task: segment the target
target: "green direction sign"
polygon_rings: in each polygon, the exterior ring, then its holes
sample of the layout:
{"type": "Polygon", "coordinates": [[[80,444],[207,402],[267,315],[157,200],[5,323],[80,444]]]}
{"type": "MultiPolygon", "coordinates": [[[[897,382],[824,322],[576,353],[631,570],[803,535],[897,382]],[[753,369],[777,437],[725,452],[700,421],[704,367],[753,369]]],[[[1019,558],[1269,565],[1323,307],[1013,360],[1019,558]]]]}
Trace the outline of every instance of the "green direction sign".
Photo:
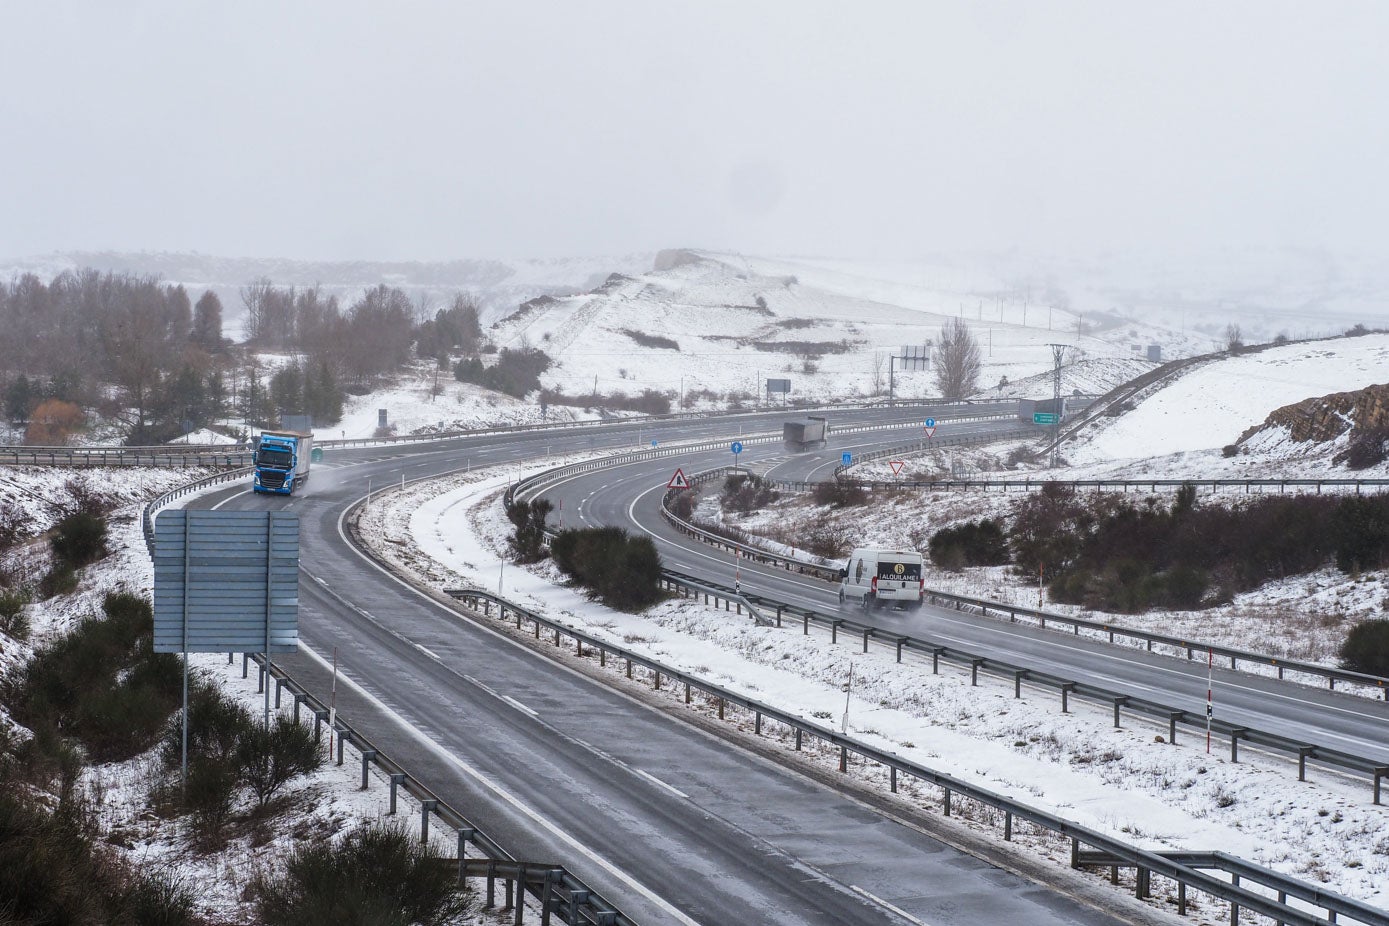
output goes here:
{"type": "Polygon", "coordinates": [[[1054,413],[1046,413],[1036,412],[1033,416],[1034,424],[1039,425],[1055,425],[1058,421],[1058,416],[1054,413]]]}

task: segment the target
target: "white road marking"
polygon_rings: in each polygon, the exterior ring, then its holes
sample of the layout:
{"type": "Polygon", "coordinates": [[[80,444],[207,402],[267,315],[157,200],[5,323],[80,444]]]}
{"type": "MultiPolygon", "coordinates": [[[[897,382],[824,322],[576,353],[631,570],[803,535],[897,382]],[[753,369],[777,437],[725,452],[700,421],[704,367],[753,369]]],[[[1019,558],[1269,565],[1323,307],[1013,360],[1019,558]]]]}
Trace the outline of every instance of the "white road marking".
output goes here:
{"type": "Polygon", "coordinates": [[[438,655],[421,644],[414,642],[414,646],[423,653],[436,661],[442,661],[438,655]]]}
{"type": "Polygon", "coordinates": [[[510,696],[501,695],[500,698],[519,710],[533,717],[539,717],[538,712],[530,708],[518,700],[510,696]]]}
{"type": "Polygon", "coordinates": [[[650,774],[642,770],[629,766],[633,772],[660,787],[670,792],[683,799],[689,799],[688,795],[673,786],[650,774]]]}
{"type": "Polygon", "coordinates": [[[850,885],[851,889],[857,893],[917,926],[928,926],[930,925],[866,890],[856,885],[850,885]]]}

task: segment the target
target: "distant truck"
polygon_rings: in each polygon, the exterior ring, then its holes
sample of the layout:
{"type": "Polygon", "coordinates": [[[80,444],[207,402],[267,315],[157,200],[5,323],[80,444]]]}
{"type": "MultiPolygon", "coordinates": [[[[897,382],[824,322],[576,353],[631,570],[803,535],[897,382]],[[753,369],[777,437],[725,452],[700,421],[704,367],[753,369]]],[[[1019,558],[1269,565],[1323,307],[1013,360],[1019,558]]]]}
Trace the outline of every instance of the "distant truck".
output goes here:
{"type": "Polygon", "coordinates": [[[804,451],[810,449],[823,448],[827,444],[828,424],[824,417],[809,416],[803,421],[785,422],[783,432],[784,447],[792,451],[804,451]]]}
{"type": "Polygon", "coordinates": [[[307,480],[310,467],[313,437],[309,432],[276,432],[266,431],[261,433],[253,458],[255,465],[253,488],[256,493],[291,494],[307,480]]]}

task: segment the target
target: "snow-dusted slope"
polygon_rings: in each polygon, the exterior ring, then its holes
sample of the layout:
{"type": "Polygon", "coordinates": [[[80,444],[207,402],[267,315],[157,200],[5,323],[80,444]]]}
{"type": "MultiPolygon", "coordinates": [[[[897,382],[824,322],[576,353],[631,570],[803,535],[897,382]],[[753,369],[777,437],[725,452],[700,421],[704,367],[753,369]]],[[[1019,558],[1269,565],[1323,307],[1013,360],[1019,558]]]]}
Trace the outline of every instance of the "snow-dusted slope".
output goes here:
{"type": "Polygon", "coordinates": [[[1389,335],[1376,335],[1283,346],[1252,354],[1216,360],[1200,365],[1140,402],[1131,412],[1100,424],[1092,436],[1067,451],[1071,462],[1081,464],[1220,448],[1235,442],[1246,429],[1263,421],[1273,410],[1304,399],[1389,381],[1389,335]]]}
{"type": "MultiPolygon", "coordinates": [[[[677,391],[703,389],[760,394],[768,377],[792,380],[792,399],[864,396],[887,391],[889,355],[939,339],[940,327],[952,317],[964,317],[978,339],[983,367],[981,386],[1024,378],[1052,367],[1050,342],[1072,344],[1076,358],[1128,359],[1163,333],[1156,328],[1112,319],[1084,334],[1075,333],[1076,318],[1060,310],[1049,314],[1046,307],[990,298],[989,306],[965,276],[943,272],[940,280],[899,281],[798,262],[685,251],[661,253],[653,270],[636,276],[617,276],[588,294],[537,300],[496,325],[492,333],[501,346],[537,346],[558,360],[544,382],[577,395],[600,392],[677,391]],[[661,336],[675,343],[664,347],[643,346],[630,332],[661,336]]],[[[897,371],[899,396],[937,395],[931,373],[897,371]]]]}

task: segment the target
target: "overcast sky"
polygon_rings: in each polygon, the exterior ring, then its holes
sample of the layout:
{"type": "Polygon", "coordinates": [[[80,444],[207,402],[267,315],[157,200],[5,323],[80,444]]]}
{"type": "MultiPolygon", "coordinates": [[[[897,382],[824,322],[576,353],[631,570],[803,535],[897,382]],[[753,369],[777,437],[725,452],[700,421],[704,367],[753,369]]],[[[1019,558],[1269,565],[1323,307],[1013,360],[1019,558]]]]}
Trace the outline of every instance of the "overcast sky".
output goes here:
{"type": "Polygon", "coordinates": [[[1389,209],[1389,2],[957,2],[468,2],[76,3],[0,0],[0,255],[14,257],[68,249],[172,250],[321,259],[600,255],[690,246],[764,254],[899,257],[1015,246],[1029,252],[1172,251],[1292,245],[1362,253],[1386,250],[1389,209]]]}

